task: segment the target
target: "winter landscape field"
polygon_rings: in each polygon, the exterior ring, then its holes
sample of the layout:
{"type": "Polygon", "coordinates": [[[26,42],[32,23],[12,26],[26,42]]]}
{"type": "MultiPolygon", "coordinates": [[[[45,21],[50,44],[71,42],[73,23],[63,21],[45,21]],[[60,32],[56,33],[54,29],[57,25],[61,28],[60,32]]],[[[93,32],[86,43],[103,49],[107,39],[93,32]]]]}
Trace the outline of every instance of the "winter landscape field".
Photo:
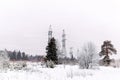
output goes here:
{"type": "Polygon", "coordinates": [[[0,0],[0,80],[120,80],[120,0],[0,0]]]}
{"type": "Polygon", "coordinates": [[[41,63],[31,63],[29,62],[27,63],[28,65],[29,66],[21,70],[10,70],[10,69],[8,70],[0,71],[0,80],[119,80],[120,76],[119,77],[120,72],[120,68],[106,67],[100,67],[99,69],[93,70],[79,69],[79,67],[74,65],[75,66],[69,65],[65,65],[67,66],[61,65],[56,66],[58,67],[51,69],[53,68],[45,68],[41,66],[41,63]]]}

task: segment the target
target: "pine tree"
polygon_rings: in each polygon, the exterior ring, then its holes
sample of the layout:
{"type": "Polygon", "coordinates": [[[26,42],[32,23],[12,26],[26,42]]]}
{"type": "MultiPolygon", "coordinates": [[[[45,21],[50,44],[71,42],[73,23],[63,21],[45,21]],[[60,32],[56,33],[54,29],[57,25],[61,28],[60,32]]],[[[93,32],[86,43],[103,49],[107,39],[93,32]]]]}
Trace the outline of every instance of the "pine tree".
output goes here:
{"type": "Polygon", "coordinates": [[[58,62],[57,49],[56,45],[56,41],[53,37],[48,44],[47,49],[46,47],[47,53],[46,57],[48,61],[52,60],[56,65],[58,62]]]}
{"type": "Polygon", "coordinates": [[[22,60],[25,60],[25,52],[23,52],[22,55],[22,60]]]}
{"type": "Polygon", "coordinates": [[[114,54],[118,53],[117,52],[113,45],[112,46],[111,41],[105,40],[107,41],[104,41],[102,46],[101,47],[101,52],[99,54],[100,56],[104,56],[103,60],[103,64],[105,64],[109,65],[111,61],[110,56],[108,55],[112,54],[110,55],[114,54]]]}
{"type": "Polygon", "coordinates": [[[19,51],[17,55],[17,60],[21,60],[21,52],[19,51]]]}
{"type": "Polygon", "coordinates": [[[15,50],[12,54],[12,60],[17,60],[17,55],[15,50]]]}
{"type": "Polygon", "coordinates": [[[28,60],[28,55],[25,55],[25,60],[28,60]]]}

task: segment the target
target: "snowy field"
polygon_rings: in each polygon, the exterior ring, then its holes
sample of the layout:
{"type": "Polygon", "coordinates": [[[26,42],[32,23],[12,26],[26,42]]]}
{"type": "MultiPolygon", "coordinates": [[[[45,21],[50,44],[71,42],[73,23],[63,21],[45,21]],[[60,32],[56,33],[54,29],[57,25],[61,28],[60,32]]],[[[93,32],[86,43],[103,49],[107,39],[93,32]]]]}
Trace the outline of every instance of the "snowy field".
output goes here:
{"type": "Polygon", "coordinates": [[[72,66],[68,65],[64,66],[65,65],[59,65],[54,68],[53,69],[49,68],[42,67],[40,63],[27,63],[28,66],[22,70],[8,70],[0,71],[0,80],[120,80],[120,68],[104,67],[100,67],[100,69],[95,70],[91,70],[79,69],[79,67],[77,66],[72,66]]]}

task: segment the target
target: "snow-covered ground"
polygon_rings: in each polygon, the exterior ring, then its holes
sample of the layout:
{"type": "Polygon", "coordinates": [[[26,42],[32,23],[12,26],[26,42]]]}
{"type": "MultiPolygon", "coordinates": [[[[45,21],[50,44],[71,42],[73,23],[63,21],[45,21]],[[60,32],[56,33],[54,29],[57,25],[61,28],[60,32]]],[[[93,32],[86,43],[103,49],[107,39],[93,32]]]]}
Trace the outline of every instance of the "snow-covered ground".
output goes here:
{"type": "Polygon", "coordinates": [[[52,69],[50,68],[46,68],[41,66],[40,63],[27,63],[28,66],[26,66],[28,67],[22,70],[8,70],[0,71],[0,80],[120,80],[120,68],[104,67],[100,67],[100,69],[92,70],[79,69],[79,68],[76,64],[76,66],[65,65],[67,66],[61,65],[59,65],[52,69]]]}

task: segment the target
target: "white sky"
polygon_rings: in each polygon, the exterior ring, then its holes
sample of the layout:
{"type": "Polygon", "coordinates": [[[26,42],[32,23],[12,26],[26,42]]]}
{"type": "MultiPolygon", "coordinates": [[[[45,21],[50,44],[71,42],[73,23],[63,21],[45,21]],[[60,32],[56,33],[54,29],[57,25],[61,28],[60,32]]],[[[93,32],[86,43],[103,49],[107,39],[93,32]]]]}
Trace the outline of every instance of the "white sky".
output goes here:
{"type": "Polygon", "coordinates": [[[75,50],[81,46],[84,42],[91,41],[95,43],[98,48],[99,51],[100,47],[100,46],[104,40],[111,40],[114,45],[117,49],[119,52],[120,46],[120,1],[118,0],[0,0],[0,49],[3,49],[7,48],[9,50],[13,50],[15,49],[24,51],[29,54],[44,54],[45,52],[46,42],[48,38],[47,37],[47,32],[50,24],[52,24],[54,32],[55,37],[59,39],[59,41],[61,41],[61,37],[62,29],[65,29],[67,36],[67,47],[69,50],[69,47],[73,46],[75,50]]]}

